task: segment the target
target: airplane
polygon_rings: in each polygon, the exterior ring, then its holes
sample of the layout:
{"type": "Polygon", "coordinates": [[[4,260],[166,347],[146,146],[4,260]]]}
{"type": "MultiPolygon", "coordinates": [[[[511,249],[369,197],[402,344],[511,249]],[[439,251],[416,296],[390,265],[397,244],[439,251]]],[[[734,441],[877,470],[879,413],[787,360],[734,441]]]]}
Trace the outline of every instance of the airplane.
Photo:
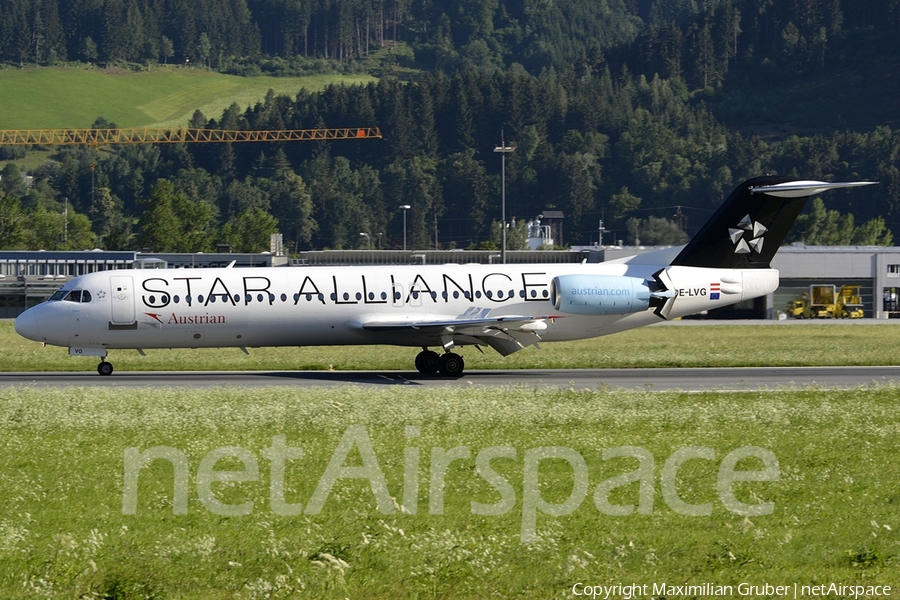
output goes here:
{"type": "Polygon", "coordinates": [[[601,336],[734,304],[771,293],[779,286],[779,275],[769,264],[808,198],[827,190],[869,185],[877,182],[830,183],[783,176],[761,176],[741,183],[688,244],[597,264],[451,264],[423,266],[331,266],[154,270],[111,270],[82,275],[66,283],[46,301],[27,310],[15,320],[15,330],[24,338],[67,348],[70,355],[100,357],[97,373],[108,377],[114,370],[107,358],[109,350],[164,348],[238,347],[246,353],[248,347],[386,344],[421,348],[414,365],[420,373],[459,377],[464,373],[464,358],[453,350],[465,346],[488,346],[505,356],[540,342],[568,341],[601,336]]]}

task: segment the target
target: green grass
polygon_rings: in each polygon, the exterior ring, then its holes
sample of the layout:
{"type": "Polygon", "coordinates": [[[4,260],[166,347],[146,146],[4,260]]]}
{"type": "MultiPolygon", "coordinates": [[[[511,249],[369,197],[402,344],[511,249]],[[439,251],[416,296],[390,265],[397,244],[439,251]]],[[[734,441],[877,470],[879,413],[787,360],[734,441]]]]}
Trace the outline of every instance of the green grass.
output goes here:
{"type": "MultiPolygon", "coordinates": [[[[806,389],[743,393],[690,393],[532,388],[342,388],[169,389],[81,388],[0,388],[0,597],[199,598],[537,598],[570,597],[572,584],[737,583],[894,585],[900,562],[900,465],[896,460],[900,388],[890,386],[836,390],[806,389]],[[588,484],[567,515],[536,513],[533,541],[526,535],[524,457],[543,447],[563,447],[584,459],[588,484]],[[653,457],[653,504],[651,513],[614,516],[599,511],[594,500],[598,484],[638,468],[637,459],[602,459],[603,448],[642,447],[653,457]],[[365,479],[339,478],[317,515],[304,512],[347,431],[365,432],[390,497],[384,511],[365,479]],[[726,454],[748,445],[766,449],[778,459],[779,480],[734,483],[735,496],[745,504],[774,503],[773,513],[749,518],[728,510],[716,488],[717,469],[726,454]],[[247,515],[219,515],[196,487],[202,460],[216,448],[241,447],[259,468],[258,478],[211,484],[213,498],[228,504],[253,503],[247,515]],[[164,447],[183,453],[188,465],[187,514],[173,514],[173,466],[161,459],[139,471],[135,514],[123,511],[125,451],[164,447]],[[687,461],[678,472],[676,490],[690,504],[712,503],[712,514],[690,517],[674,511],[663,495],[661,477],[665,460],[686,446],[711,448],[715,459],[687,461]],[[264,451],[280,436],[305,454],[286,465],[284,501],[301,507],[294,515],[275,514],[271,498],[271,463],[264,451]],[[499,445],[514,449],[514,458],[495,458],[490,465],[509,484],[514,498],[495,516],[474,514],[471,503],[496,504],[504,497],[477,472],[477,453],[499,445]],[[450,464],[443,479],[444,509],[438,511],[430,466],[440,450],[466,446],[469,456],[450,464]],[[413,473],[418,485],[417,500],[403,496],[413,473]]],[[[781,364],[897,364],[892,325],[803,325],[795,326],[730,325],[646,328],[595,340],[530,349],[506,358],[465,351],[470,368],[781,364]]],[[[260,348],[247,357],[235,349],[152,351],[145,357],[122,351],[111,354],[119,369],[351,368],[410,369],[412,348],[260,348]]],[[[93,363],[17,337],[8,321],[0,322],[0,365],[7,369],[93,369],[93,363]]],[[[573,466],[559,458],[540,462],[537,488],[543,501],[560,505],[573,493],[573,466]]],[[[613,489],[609,503],[625,506],[639,503],[637,482],[613,489]]],[[[363,465],[363,453],[356,445],[335,467],[363,465]]],[[[243,471],[246,465],[231,456],[215,464],[216,470],[243,471]]],[[[760,470],[760,462],[745,458],[739,470],[760,470]]]]}
{"type": "MultiPolygon", "coordinates": [[[[900,329],[893,324],[874,325],[836,324],[821,325],[804,323],[795,325],[729,325],[645,327],[609,336],[574,342],[542,344],[540,349],[531,347],[504,358],[487,347],[483,355],[471,347],[460,348],[468,369],[595,368],[746,366],[900,365],[900,329]]],[[[112,350],[109,359],[118,371],[153,370],[411,370],[417,349],[386,346],[356,346],[352,347],[251,348],[249,357],[236,348],[206,349],[147,350],[143,357],[133,350],[112,350]]],[[[15,334],[11,320],[0,321],[0,371],[89,371],[94,369],[96,360],[68,356],[66,348],[46,346],[26,340],[15,334]]]]}
{"type": "Polygon", "coordinates": [[[209,118],[220,118],[225,108],[236,102],[242,109],[263,100],[268,90],[294,97],[303,86],[309,90],[319,90],[331,83],[342,82],[350,84],[375,81],[370,75],[337,75],[281,78],[263,77],[245,78],[200,70],[175,67],[159,67],[143,72],[109,72],[95,68],[70,66],[56,68],[0,69],[0,129],[65,128],[87,128],[99,115],[121,127],[184,127],[195,110],[199,109],[209,118]]]}
{"type": "MultiPolygon", "coordinates": [[[[511,388],[348,388],[203,389],[199,390],[87,388],[8,388],[0,390],[0,593],[3,598],[568,598],[573,584],[700,584],[896,584],[900,565],[900,463],[896,461],[900,388],[687,394],[511,388]],[[305,510],[340,441],[351,425],[368,437],[394,506],[404,502],[404,464],[418,448],[417,488],[416,513],[381,513],[366,479],[338,479],[319,514],[275,515],[270,504],[270,464],[263,451],[280,435],[305,455],[286,464],[284,500],[305,510]],[[537,514],[534,541],[522,542],[525,452],[552,446],[568,448],[585,459],[589,486],[568,515],[537,514]],[[593,490],[603,481],[638,468],[636,459],[602,459],[602,448],[637,445],[652,455],[654,499],[651,513],[611,516],[596,509],[593,490]],[[744,446],[761,447],[776,455],[779,480],[734,483],[737,498],[746,504],[775,503],[772,514],[747,518],[726,509],[716,490],[716,472],[725,454],[744,446]],[[246,516],[220,516],[202,504],[196,483],[201,460],[215,448],[242,447],[260,467],[257,479],[212,483],[214,498],[229,504],[253,502],[246,516]],[[145,449],[162,445],[184,453],[189,467],[187,514],[172,514],[173,467],[156,459],[140,470],[135,514],[122,513],[125,448],[145,449]],[[675,451],[692,445],[713,449],[715,460],[688,460],[678,472],[676,489],[686,503],[712,503],[711,515],[687,516],[674,512],[662,495],[660,479],[664,463],[675,451]],[[510,484],[515,498],[508,511],[492,516],[474,515],[470,503],[498,504],[502,496],[476,472],[475,455],[496,445],[513,448],[515,458],[495,458],[490,466],[510,484]],[[443,514],[432,507],[430,464],[436,448],[467,447],[470,455],[445,470],[443,514]],[[418,437],[407,437],[408,425],[420,428],[418,437]]],[[[563,503],[573,490],[573,468],[561,459],[541,461],[537,489],[546,503],[563,503]]],[[[638,486],[632,482],[609,493],[613,505],[638,504],[638,486]]],[[[216,470],[244,470],[232,457],[216,464],[216,470]]],[[[356,446],[340,464],[359,465],[362,454],[356,446]]],[[[739,462],[739,470],[759,470],[761,462],[739,462]]]]}

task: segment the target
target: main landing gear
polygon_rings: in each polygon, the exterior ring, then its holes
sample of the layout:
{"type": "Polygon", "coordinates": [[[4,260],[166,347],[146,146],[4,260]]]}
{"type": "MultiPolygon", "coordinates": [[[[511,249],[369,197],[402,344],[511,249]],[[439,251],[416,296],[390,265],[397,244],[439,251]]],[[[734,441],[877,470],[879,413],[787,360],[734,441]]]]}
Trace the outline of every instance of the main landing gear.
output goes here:
{"type": "Polygon", "coordinates": [[[102,359],[97,368],[98,373],[102,376],[108,376],[112,374],[114,369],[112,364],[102,359]]]}
{"type": "Polygon", "coordinates": [[[416,356],[415,365],[418,371],[424,374],[433,374],[438,372],[442,375],[449,377],[460,377],[464,369],[464,362],[463,357],[455,353],[449,352],[442,355],[423,347],[423,350],[416,356]]]}

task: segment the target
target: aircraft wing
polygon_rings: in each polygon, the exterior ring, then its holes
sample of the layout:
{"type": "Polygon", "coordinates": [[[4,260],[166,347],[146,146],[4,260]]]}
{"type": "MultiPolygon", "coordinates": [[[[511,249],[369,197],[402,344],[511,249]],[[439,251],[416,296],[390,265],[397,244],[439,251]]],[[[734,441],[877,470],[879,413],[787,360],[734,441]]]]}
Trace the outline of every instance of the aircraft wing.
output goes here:
{"type": "Polygon", "coordinates": [[[379,333],[400,334],[407,333],[414,337],[427,337],[439,340],[442,346],[448,350],[459,342],[489,345],[501,354],[505,356],[531,345],[536,345],[541,339],[540,335],[548,326],[548,322],[561,317],[556,315],[527,316],[519,315],[487,316],[491,309],[471,309],[458,317],[429,319],[393,320],[371,320],[360,323],[360,327],[368,332],[379,333]]]}

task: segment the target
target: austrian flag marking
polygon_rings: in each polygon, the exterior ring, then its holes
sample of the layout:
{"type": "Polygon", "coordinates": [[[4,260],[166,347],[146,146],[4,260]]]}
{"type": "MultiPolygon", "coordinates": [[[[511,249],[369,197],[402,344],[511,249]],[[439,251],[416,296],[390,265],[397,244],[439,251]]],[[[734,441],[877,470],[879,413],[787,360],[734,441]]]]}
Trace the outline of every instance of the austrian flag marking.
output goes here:
{"type": "Polygon", "coordinates": [[[720,297],[720,291],[721,286],[720,282],[710,283],[710,300],[718,300],[720,297]]]}

